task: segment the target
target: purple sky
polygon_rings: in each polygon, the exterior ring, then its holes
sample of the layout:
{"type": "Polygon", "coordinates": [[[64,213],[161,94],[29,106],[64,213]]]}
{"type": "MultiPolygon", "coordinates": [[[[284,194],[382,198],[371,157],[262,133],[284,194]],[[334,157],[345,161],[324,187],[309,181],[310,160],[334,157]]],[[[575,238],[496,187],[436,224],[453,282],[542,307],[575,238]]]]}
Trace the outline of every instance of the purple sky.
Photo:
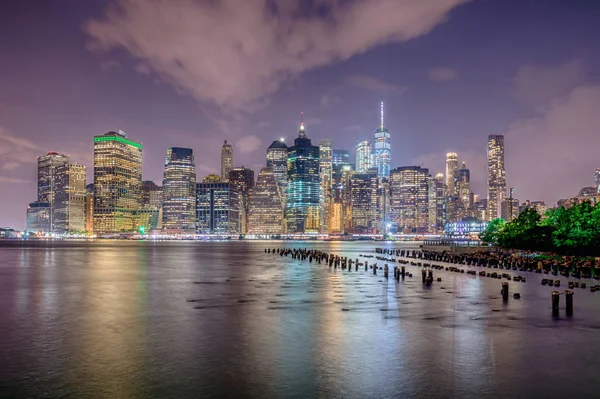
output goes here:
{"type": "Polygon", "coordinates": [[[446,151],[456,151],[471,170],[474,192],[485,195],[487,134],[506,133],[507,181],[521,201],[542,199],[553,205],[557,199],[576,195],[581,187],[593,184],[593,170],[600,165],[600,51],[600,2],[579,0],[244,0],[185,0],[53,1],[20,0],[5,4],[0,19],[0,185],[2,192],[0,226],[25,227],[26,205],[36,199],[36,156],[51,151],[64,152],[88,167],[88,179],[91,183],[93,135],[120,129],[144,144],[144,178],[160,183],[166,147],[191,147],[195,152],[198,178],[218,171],[220,148],[225,138],[234,145],[234,163],[257,169],[264,164],[264,153],[271,141],[282,136],[290,141],[296,136],[300,111],[304,111],[310,139],[331,138],[335,148],[353,149],[357,140],[370,138],[378,125],[379,100],[386,102],[386,124],[392,134],[392,166],[422,164],[434,173],[443,171],[446,151]]]}

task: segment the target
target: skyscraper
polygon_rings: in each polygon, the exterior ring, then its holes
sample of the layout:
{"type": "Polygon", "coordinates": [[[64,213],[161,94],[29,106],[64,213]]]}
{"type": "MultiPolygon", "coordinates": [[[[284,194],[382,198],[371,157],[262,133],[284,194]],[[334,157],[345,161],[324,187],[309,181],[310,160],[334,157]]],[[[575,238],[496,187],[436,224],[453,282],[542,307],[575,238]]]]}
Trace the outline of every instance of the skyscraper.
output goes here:
{"type": "Polygon", "coordinates": [[[444,231],[445,221],[445,214],[444,199],[446,195],[446,187],[444,181],[444,173],[438,173],[434,177],[429,179],[429,224],[428,229],[429,233],[440,234],[444,231]]]}
{"type": "Polygon", "coordinates": [[[83,232],[86,228],[85,209],[86,187],[86,166],[69,162],[56,167],[54,178],[54,206],[52,220],[53,218],[53,230],[60,233],[73,232],[83,232]]]}
{"type": "Polygon", "coordinates": [[[457,153],[453,152],[446,153],[446,182],[445,182],[447,189],[447,195],[456,195],[455,189],[455,185],[454,183],[456,172],[458,169],[458,158],[457,153]]]}
{"type": "MultiPolygon", "coordinates": [[[[49,207],[49,231],[54,231],[54,211],[56,203],[56,191],[55,184],[57,180],[56,173],[58,167],[66,165],[69,163],[69,156],[55,152],[50,152],[37,158],[38,167],[37,180],[38,185],[37,192],[37,202],[47,203],[49,207]]],[[[36,211],[38,209],[34,207],[36,211]]]]}
{"type": "Polygon", "coordinates": [[[384,105],[381,101],[380,110],[380,125],[374,134],[374,149],[375,167],[378,169],[378,178],[389,178],[391,167],[391,150],[390,133],[384,125],[384,105]]]}
{"type": "Polygon", "coordinates": [[[163,179],[162,198],[163,230],[175,233],[195,233],[196,207],[196,176],[194,156],[192,149],[176,147],[172,147],[167,150],[167,154],[165,160],[163,179]]]}
{"type": "Polygon", "coordinates": [[[229,183],[220,183],[200,183],[196,184],[197,192],[196,200],[197,198],[196,210],[197,214],[196,223],[196,234],[239,235],[239,210],[238,191],[229,183]]]}
{"type": "Polygon", "coordinates": [[[405,233],[423,233],[427,232],[429,220],[429,180],[430,178],[428,170],[417,166],[406,166],[393,169],[390,176],[391,216],[392,222],[396,227],[397,231],[405,233]]]}
{"type": "Polygon", "coordinates": [[[221,178],[223,182],[227,182],[229,178],[229,174],[233,167],[233,149],[231,145],[227,143],[227,140],[225,140],[221,152],[221,178]]]}
{"type": "Polygon", "coordinates": [[[455,172],[455,177],[454,182],[456,194],[459,196],[464,208],[469,209],[472,205],[471,201],[470,176],[470,170],[466,168],[466,163],[462,162],[462,167],[455,172]]]}
{"type": "Polygon", "coordinates": [[[378,227],[377,209],[378,199],[377,193],[378,191],[378,181],[376,168],[370,170],[375,173],[354,174],[350,179],[351,193],[351,210],[352,214],[351,229],[352,233],[359,234],[374,234],[378,227]]]}
{"type": "Polygon", "coordinates": [[[27,231],[35,233],[45,233],[50,232],[50,205],[48,202],[36,201],[28,205],[27,212],[27,231]]]}
{"type": "Polygon", "coordinates": [[[332,154],[332,166],[339,165],[349,164],[350,161],[349,152],[348,150],[340,149],[333,149],[332,154]]]}
{"type": "Polygon", "coordinates": [[[236,189],[239,194],[239,220],[240,224],[239,229],[240,234],[246,234],[247,232],[248,215],[249,205],[249,194],[254,186],[254,171],[248,168],[242,167],[233,168],[230,172],[229,179],[229,184],[236,189]]]}
{"type": "Polygon", "coordinates": [[[332,142],[328,139],[323,140],[319,140],[318,143],[320,151],[319,165],[320,173],[320,215],[321,219],[320,224],[320,232],[324,234],[329,234],[330,215],[330,211],[332,196],[332,142]]]}
{"type": "Polygon", "coordinates": [[[356,146],[356,172],[361,174],[363,173],[367,173],[368,170],[373,167],[373,154],[372,145],[371,141],[366,140],[362,141],[359,141],[356,146]]]}
{"type": "Polygon", "coordinates": [[[112,131],[102,135],[94,137],[94,186],[95,190],[94,207],[94,232],[99,234],[108,233],[129,232],[137,230],[137,221],[136,214],[141,205],[142,157],[142,144],[129,140],[123,131],[116,132],[112,131]]]}
{"type": "Polygon", "coordinates": [[[89,235],[93,233],[93,228],[94,206],[94,183],[86,184],[85,207],[86,231],[89,235]]]}
{"type": "Polygon", "coordinates": [[[283,139],[274,141],[268,148],[266,154],[266,166],[272,168],[282,196],[283,203],[285,204],[285,200],[287,181],[287,158],[288,148],[283,139]]]}
{"type": "MultiPolygon", "coordinates": [[[[139,225],[144,227],[144,232],[151,230],[158,229],[162,229],[162,222],[163,218],[162,213],[162,187],[156,184],[152,181],[146,181],[142,181],[142,207],[138,214],[139,216],[139,225]]],[[[194,203],[195,201],[195,185],[194,187],[194,203]]],[[[195,221],[195,214],[194,216],[194,223],[195,221]]]]}
{"type": "Polygon", "coordinates": [[[487,209],[488,222],[501,216],[501,205],[506,196],[506,181],[504,155],[504,135],[489,135],[488,140],[488,211],[487,209]]]}
{"type": "Polygon", "coordinates": [[[283,207],[282,198],[279,192],[279,188],[275,177],[273,168],[269,167],[265,167],[260,170],[257,177],[256,183],[250,192],[249,199],[248,226],[247,234],[268,235],[278,235],[283,233],[283,207]]]}
{"type": "Polygon", "coordinates": [[[320,196],[319,162],[320,150],[318,146],[313,146],[305,131],[304,123],[302,121],[298,136],[294,142],[294,146],[288,148],[288,180],[286,202],[287,233],[295,233],[318,232],[320,218],[319,214],[320,196]]]}

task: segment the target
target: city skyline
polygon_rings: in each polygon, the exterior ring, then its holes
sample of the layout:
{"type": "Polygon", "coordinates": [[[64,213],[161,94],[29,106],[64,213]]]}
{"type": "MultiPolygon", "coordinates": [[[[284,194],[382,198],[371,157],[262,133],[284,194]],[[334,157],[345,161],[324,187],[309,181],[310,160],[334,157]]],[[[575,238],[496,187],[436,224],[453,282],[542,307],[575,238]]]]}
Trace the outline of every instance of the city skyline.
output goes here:
{"type": "MultiPolygon", "coordinates": [[[[161,182],[163,165],[152,160],[163,158],[167,148],[174,146],[190,147],[195,153],[198,178],[220,171],[218,149],[225,138],[235,147],[235,166],[245,165],[258,172],[264,164],[264,148],[282,136],[290,146],[295,136],[298,111],[305,111],[305,123],[314,142],[331,138],[333,149],[352,149],[357,140],[372,139],[381,100],[386,104],[386,125],[392,133],[392,166],[421,165],[433,174],[444,171],[444,154],[455,151],[471,170],[471,189],[483,198],[486,191],[486,139],[489,134],[505,134],[507,187],[515,187],[515,196],[521,200],[544,201],[552,207],[558,199],[575,196],[582,187],[593,185],[593,172],[599,165],[593,149],[599,144],[600,121],[594,110],[600,105],[600,90],[593,72],[600,64],[594,48],[600,29],[595,25],[600,9],[594,3],[580,0],[539,5],[514,1],[439,1],[428,7],[433,18],[409,33],[402,20],[373,33],[376,41],[366,41],[360,49],[342,40],[348,32],[339,26],[331,27],[332,41],[348,52],[325,62],[307,64],[295,61],[284,66],[294,79],[274,82],[275,87],[251,87],[255,71],[262,66],[257,55],[246,59],[214,60],[215,65],[242,64],[249,75],[236,68],[231,71],[233,86],[214,77],[214,87],[197,86],[187,79],[190,71],[198,71],[203,80],[207,68],[196,59],[182,59],[183,78],[175,81],[169,65],[160,66],[148,51],[131,52],[147,25],[133,3],[118,2],[132,12],[125,16],[106,13],[108,2],[71,3],[71,12],[65,15],[51,5],[35,4],[40,9],[34,28],[30,28],[27,1],[8,5],[7,14],[14,16],[1,26],[10,61],[1,64],[0,85],[0,188],[12,194],[0,211],[0,225],[24,228],[24,207],[35,199],[35,158],[52,151],[63,153],[87,167],[87,182],[92,182],[93,146],[89,138],[110,130],[122,129],[144,145],[143,179],[161,182]],[[26,50],[8,37],[35,38],[37,43],[26,50]],[[501,36],[486,29],[492,18],[501,36]],[[386,58],[385,65],[373,65],[373,59],[386,58]],[[408,40],[390,39],[401,31],[408,40]],[[528,28],[533,19],[539,29],[533,32],[528,28]],[[121,40],[128,33],[132,42],[121,40]],[[494,39],[493,48],[484,44],[494,39]]],[[[229,7],[223,7],[220,22],[225,26],[249,26],[229,7]]],[[[353,3],[324,6],[342,22],[354,9],[353,3]]],[[[150,15],[168,15],[173,5],[150,2],[150,15]]],[[[157,50],[171,59],[169,44],[154,37],[157,50]]],[[[372,1],[372,13],[385,17],[383,0],[372,1]]],[[[194,16],[210,7],[199,2],[188,6],[194,16]]],[[[215,41],[221,45],[232,38],[220,29],[215,41]]],[[[324,17],[316,11],[307,22],[319,26],[324,17]]],[[[395,4],[409,15],[415,10],[400,0],[395,4]]],[[[289,43],[285,42],[278,49],[289,56],[289,43]]]]}

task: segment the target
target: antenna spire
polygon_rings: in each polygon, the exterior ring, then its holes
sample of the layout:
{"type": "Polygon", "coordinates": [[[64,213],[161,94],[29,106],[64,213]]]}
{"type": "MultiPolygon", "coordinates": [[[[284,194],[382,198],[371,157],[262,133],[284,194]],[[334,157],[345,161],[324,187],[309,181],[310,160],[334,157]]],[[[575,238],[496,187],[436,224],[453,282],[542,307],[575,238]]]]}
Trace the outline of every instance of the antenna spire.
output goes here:
{"type": "Polygon", "coordinates": [[[381,102],[380,107],[380,112],[381,122],[380,126],[383,131],[384,127],[384,104],[385,103],[381,102]]]}
{"type": "Polygon", "coordinates": [[[301,118],[300,129],[299,136],[302,137],[306,137],[305,133],[304,118],[304,114],[305,113],[301,112],[301,118]]]}

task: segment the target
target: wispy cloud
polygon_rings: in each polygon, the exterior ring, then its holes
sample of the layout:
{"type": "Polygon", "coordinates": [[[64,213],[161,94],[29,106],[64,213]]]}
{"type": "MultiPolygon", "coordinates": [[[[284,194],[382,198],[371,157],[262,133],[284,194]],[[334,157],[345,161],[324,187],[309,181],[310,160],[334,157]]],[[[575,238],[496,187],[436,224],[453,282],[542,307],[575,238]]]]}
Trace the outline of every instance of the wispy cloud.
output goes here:
{"type": "Polygon", "coordinates": [[[428,73],[430,80],[440,82],[455,80],[460,76],[457,70],[449,67],[437,67],[429,70],[428,73]]]}
{"type": "Polygon", "coordinates": [[[17,178],[2,176],[0,174],[0,183],[16,184],[29,183],[29,182],[30,181],[17,178]]]}
{"type": "Polygon", "coordinates": [[[236,141],[235,145],[235,149],[242,154],[247,154],[251,153],[255,151],[261,147],[262,143],[260,139],[254,135],[248,135],[236,141]]]}
{"type": "Polygon", "coordinates": [[[243,110],[278,90],[283,83],[306,71],[348,59],[379,45],[394,42],[404,42],[422,36],[447,19],[450,11],[469,0],[379,0],[344,2],[319,0],[310,4],[326,14],[306,10],[306,2],[299,0],[236,0],[208,1],[114,0],[106,10],[104,17],[92,19],[85,24],[84,29],[92,40],[86,48],[102,51],[123,48],[164,80],[200,100],[235,109],[243,110]]]}
{"type": "Polygon", "coordinates": [[[383,94],[388,94],[405,90],[403,87],[393,84],[385,82],[377,78],[371,76],[363,75],[352,75],[346,79],[346,84],[358,88],[383,94]]]}

